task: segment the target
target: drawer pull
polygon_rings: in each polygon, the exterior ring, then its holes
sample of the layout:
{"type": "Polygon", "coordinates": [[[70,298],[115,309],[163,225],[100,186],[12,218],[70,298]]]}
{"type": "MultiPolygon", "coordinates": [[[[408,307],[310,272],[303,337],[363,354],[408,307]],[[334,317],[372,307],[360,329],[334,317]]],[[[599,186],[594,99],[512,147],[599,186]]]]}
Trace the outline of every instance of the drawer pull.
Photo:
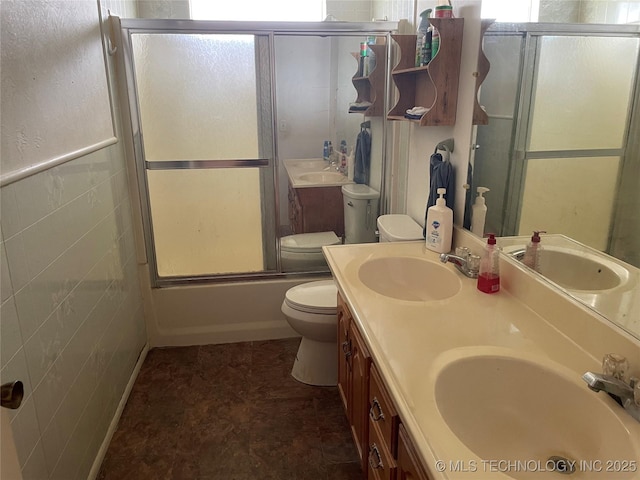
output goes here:
{"type": "Polygon", "coordinates": [[[377,446],[374,442],[370,447],[368,459],[369,464],[372,469],[376,469],[383,468],[383,464],[381,456],[377,446]],[[374,456],[377,457],[377,460],[374,460],[374,456]]]}
{"type": "Polygon", "coordinates": [[[372,420],[375,421],[383,420],[386,418],[385,417],[380,404],[377,398],[378,397],[374,397],[372,401],[372,403],[369,414],[372,420]],[[375,413],[377,409],[378,413],[375,413]]]}

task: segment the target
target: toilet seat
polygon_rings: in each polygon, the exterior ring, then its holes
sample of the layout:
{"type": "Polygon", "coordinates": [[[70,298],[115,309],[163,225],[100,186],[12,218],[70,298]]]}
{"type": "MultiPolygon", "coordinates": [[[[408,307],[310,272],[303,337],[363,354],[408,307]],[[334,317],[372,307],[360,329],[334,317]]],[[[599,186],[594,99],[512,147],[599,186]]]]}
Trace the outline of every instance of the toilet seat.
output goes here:
{"type": "Polygon", "coordinates": [[[329,245],[336,245],[341,243],[341,239],[332,231],[327,232],[307,233],[290,235],[281,238],[281,252],[298,253],[322,253],[322,246],[329,245]]]}
{"type": "Polygon", "coordinates": [[[335,315],[337,311],[337,288],[333,280],[327,280],[323,281],[317,281],[301,284],[291,288],[285,293],[285,303],[291,308],[298,311],[314,314],[329,315],[335,315]]]}

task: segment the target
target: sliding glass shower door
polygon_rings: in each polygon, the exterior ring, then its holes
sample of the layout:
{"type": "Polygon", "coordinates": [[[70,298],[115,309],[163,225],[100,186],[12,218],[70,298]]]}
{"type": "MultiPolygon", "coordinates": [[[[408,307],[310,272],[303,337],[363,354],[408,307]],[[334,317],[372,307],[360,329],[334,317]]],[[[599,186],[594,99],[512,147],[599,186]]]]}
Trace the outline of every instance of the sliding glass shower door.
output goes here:
{"type": "Polygon", "coordinates": [[[272,100],[271,92],[270,39],[268,35],[150,31],[129,31],[130,65],[133,79],[139,131],[136,156],[146,192],[148,241],[147,246],[157,270],[156,283],[178,278],[228,276],[277,271],[272,100]]]}
{"type": "MultiPolygon", "coordinates": [[[[480,102],[486,106],[490,121],[488,125],[478,127],[477,140],[481,148],[475,152],[473,185],[490,187],[486,231],[495,231],[502,235],[530,235],[534,229],[562,233],[601,251],[612,251],[612,234],[621,218],[619,210],[637,189],[637,179],[625,179],[625,171],[635,171],[639,158],[628,145],[635,135],[630,129],[631,111],[637,96],[640,34],[635,26],[539,24],[495,24],[485,36],[484,49],[491,63],[491,71],[481,89],[480,102]]],[[[635,223],[628,215],[626,223],[635,223]]]]}

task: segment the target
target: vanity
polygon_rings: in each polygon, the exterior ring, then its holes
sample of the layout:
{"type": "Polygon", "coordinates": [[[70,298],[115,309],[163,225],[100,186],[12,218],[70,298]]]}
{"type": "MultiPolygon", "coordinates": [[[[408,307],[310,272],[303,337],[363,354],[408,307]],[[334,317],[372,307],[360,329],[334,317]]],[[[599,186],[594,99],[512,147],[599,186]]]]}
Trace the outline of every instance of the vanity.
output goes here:
{"type": "MultiPolygon", "coordinates": [[[[330,246],[323,249],[338,287],[338,329],[339,389],[366,479],[463,479],[538,478],[560,478],[559,470],[570,467],[581,474],[578,478],[640,479],[640,423],[605,393],[592,392],[581,378],[586,371],[600,372],[603,354],[615,352],[627,357],[633,376],[640,376],[640,342],[527,271],[506,255],[500,255],[502,290],[491,296],[476,290],[476,281],[466,277],[451,264],[441,263],[437,254],[427,250],[422,242],[389,243],[330,246]]],[[[457,230],[455,235],[475,252],[480,244],[469,233],[457,230]]]]}
{"type": "Polygon", "coordinates": [[[344,214],[343,199],[341,189],[342,185],[353,183],[346,176],[332,168],[329,163],[320,158],[313,159],[288,159],[283,161],[288,177],[288,197],[290,225],[294,234],[333,231],[339,237],[344,235],[344,214]]]}

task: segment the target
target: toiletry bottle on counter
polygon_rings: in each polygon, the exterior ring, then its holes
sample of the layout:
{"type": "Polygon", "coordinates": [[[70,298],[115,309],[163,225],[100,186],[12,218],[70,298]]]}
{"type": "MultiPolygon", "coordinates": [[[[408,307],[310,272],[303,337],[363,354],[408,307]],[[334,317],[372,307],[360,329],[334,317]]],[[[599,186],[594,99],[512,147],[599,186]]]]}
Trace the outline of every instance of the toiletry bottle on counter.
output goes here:
{"type": "Polygon", "coordinates": [[[478,290],[489,294],[498,292],[500,288],[499,259],[499,252],[496,245],[495,234],[488,234],[487,244],[481,258],[477,286],[478,290]]]}
{"type": "Polygon", "coordinates": [[[346,140],[341,140],[339,152],[340,159],[340,163],[339,168],[341,173],[342,173],[347,176],[347,147],[346,140]]]}
{"type": "Polygon", "coordinates": [[[471,232],[480,237],[484,237],[484,230],[487,208],[483,194],[490,191],[487,187],[477,187],[478,196],[476,198],[475,202],[472,206],[471,232]]]}
{"type": "Polygon", "coordinates": [[[453,223],[453,211],[446,206],[446,202],[443,195],[447,192],[445,188],[438,188],[437,192],[439,196],[435,205],[431,206],[427,211],[426,228],[426,247],[438,253],[447,253],[451,250],[453,223]]]}
{"type": "Polygon", "coordinates": [[[523,263],[532,269],[539,272],[540,261],[540,257],[542,252],[543,247],[540,243],[541,239],[539,235],[541,233],[547,233],[544,231],[534,231],[530,241],[526,247],[525,253],[523,259],[523,263]]]}

